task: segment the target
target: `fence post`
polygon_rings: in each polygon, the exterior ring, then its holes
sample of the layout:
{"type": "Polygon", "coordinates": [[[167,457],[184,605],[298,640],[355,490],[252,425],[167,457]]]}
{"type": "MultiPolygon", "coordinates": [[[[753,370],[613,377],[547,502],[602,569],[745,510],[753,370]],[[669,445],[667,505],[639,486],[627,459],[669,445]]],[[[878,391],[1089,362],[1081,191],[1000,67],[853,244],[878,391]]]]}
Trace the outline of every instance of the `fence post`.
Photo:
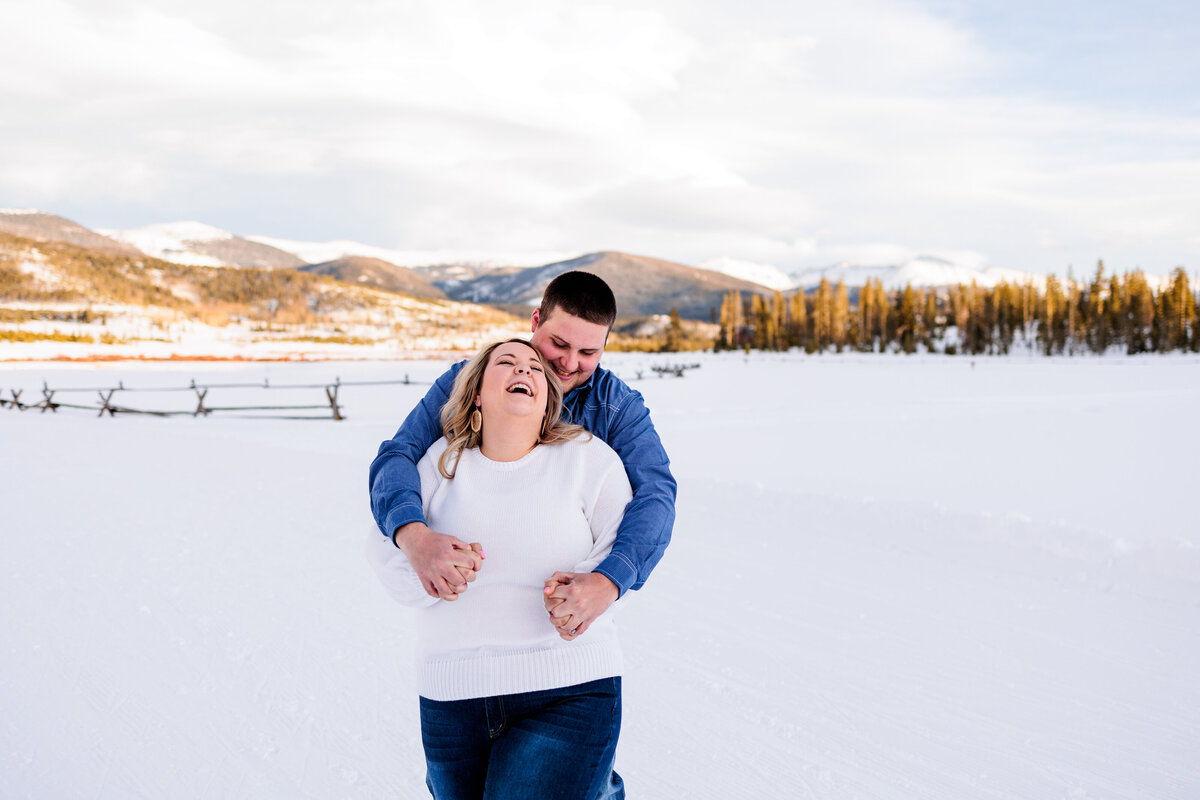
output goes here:
{"type": "Polygon", "coordinates": [[[52,390],[48,388],[48,384],[44,380],[42,392],[44,396],[44,400],[40,405],[41,409],[41,413],[43,413],[47,410],[57,413],[58,404],[53,402],[52,397],[56,390],[52,390]]]}
{"type": "Polygon", "coordinates": [[[97,390],[103,404],[99,412],[99,417],[102,417],[106,410],[109,412],[110,417],[115,416],[115,410],[110,403],[111,398],[116,389],[109,389],[106,396],[102,390],[97,390]]]}
{"type": "Polygon", "coordinates": [[[332,410],[333,418],[336,421],[343,420],[337,400],[338,389],[340,385],[340,377],[336,383],[325,387],[325,391],[332,410]]]}
{"type": "Polygon", "coordinates": [[[195,389],[198,399],[198,404],[196,409],[193,414],[194,417],[202,414],[206,417],[210,412],[204,405],[204,401],[209,388],[206,388],[202,391],[195,389]]]}

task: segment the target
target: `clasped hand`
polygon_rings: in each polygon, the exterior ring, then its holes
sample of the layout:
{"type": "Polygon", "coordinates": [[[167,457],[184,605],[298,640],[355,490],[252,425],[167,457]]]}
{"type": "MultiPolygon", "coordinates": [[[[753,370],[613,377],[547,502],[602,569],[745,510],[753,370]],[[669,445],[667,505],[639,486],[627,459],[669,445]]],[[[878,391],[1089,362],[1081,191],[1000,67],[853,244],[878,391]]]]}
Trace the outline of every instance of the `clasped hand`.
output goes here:
{"type": "MultiPolygon", "coordinates": [[[[433,597],[453,602],[475,580],[486,556],[480,543],[465,543],[456,537],[434,531],[422,522],[414,522],[398,528],[393,541],[403,551],[416,572],[426,592],[433,597]]],[[[544,584],[543,601],[550,620],[563,640],[571,641],[585,633],[593,622],[609,608],[619,595],[616,585],[601,573],[581,573],[555,572],[544,584]]]]}
{"type": "Polygon", "coordinates": [[[456,537],[434,531],[423,522],[412,522],[397,529],[393,538],[396,545],[402,550],[417,574],[425,591],[432,597],[454,602],[475,578],[486,556],[480,543],[465,543],[456,537]]]}
{"type": "Polygon", "coordinates": [[[569,642],[585,633],[593,622],[601,616],[616,600],[619,594],[616,584],[599,572],[581,573],[555,572],[545,583],[543,593],[544,603],[551,622],[556,628],[561,638],[569,642]]]}

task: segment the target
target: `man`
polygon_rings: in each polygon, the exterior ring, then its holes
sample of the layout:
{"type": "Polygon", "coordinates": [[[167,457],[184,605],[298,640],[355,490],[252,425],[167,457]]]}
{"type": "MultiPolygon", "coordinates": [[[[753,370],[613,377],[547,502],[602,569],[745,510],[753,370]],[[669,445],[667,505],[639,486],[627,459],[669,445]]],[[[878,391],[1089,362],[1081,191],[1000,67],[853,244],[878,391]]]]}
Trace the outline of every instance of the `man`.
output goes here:
{"type": "MultiPolygon", "coordinates": [[[[627,590],[641,588],[666,549],[673,527],[676,484],[669,470],[669,462],[640,394],[598,364],[616,315],[615,298],[605,281],[590,273],[573,271],[557,276],[546,288],[540,307],[533,312],[531,344],[546,358],[563,385],[565,416],[603,440],[621,457],[634,492],[609,556],[590,573],[555,573],[545,584],[545,602],[551,618],[565,640],[579,636],[627,590]]],[[[440,413],[463,361],[442,375],[389,441],[383,442],[370,470],[371,507],[380,530],[404,552],[430,595],[453,601],[473,581],[485,558],[481,547],[429,529],[424,521],[416,463],[441,435],[440,413]]]]}

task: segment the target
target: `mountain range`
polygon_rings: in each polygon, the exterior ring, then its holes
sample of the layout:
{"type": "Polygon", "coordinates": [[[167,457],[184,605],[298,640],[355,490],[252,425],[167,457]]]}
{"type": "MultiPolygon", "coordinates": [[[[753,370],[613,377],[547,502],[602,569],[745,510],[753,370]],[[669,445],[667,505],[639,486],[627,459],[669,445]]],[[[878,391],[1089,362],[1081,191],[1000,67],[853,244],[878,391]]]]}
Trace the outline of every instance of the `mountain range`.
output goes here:
{"type": "Polygon", "coordinates": [[[256,235],[243,237],[200,222],[163,223],[127,230],[91,229],[44,211],[0,209],[0,231],[47,241],[60,241],[117,253],[140,253],[169,262],[194,266],[300,270],[333,277],[344,282],[417,296],[493,304],[515,310],[535,305],[547,281],[567,269],[586,268],[604,277],[614,288],[623,317],[664,314],[675,307],[684,318],[707,320],[726,292],[812,291],[823,279],[857,288],[870,279],[879,279],[886,289],[971,284],[993,286],[1000,281],[1042,284],[1046,277],[997,267],[983,269],[923,255],[894,266],[868,266],[845,263],[786,272],[775,266],[727,257],[710,259],[695,267],[650,257],[609,251],[579,255],[547,252],[409,251],[384,248],[353,241],[308,242],[256,235]]]}
{"type": "Polygon", "coordinates": [[[330,276],[341,282],[370,286],[388,291],[424,298],[446,299],[447,295],[442,289],[430,282],[428,276],[417,271],[376,258],[361,256],[347,256],[329,261],[301,266],[298,271],[330,276]]]}

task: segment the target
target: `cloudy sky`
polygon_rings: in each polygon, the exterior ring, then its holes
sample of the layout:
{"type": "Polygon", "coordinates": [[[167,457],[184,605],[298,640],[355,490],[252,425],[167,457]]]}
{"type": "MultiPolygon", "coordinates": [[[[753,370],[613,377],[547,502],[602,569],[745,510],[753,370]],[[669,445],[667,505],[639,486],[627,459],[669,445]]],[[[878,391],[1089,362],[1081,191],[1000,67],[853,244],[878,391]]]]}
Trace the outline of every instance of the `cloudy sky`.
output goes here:
{"type": "Polygon", "coordinates": [[[579,252],[614,249],[693,263],[724,255],[796,268],[844,261],[888,265],[920,253],[1042,272],[1092,272],[1099,257],[1115,269],[1200,268],[1200,7],[1193,0],[1126,2],[1103,0],[843,0],[837,3],[769,0],[504,0],[205,0],[0,0],[5,35],[0,54],[0,206],[51,210],[91,227],[129,228],[158,222],[196,219],[234,232],[316,241],[347,238],[392,248],[579,252]]]}

